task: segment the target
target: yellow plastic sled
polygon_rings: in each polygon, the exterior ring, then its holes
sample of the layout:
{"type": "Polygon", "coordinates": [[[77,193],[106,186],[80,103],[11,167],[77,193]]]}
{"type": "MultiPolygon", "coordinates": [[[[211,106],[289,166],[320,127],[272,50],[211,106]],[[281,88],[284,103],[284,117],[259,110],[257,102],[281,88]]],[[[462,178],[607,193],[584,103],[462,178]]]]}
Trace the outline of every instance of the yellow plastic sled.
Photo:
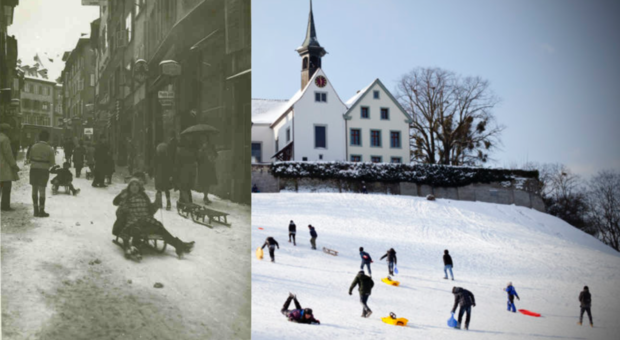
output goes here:
{"type": "Polygon", "coordinates": [[[258,247],[256,251],[256,257],[260,260],[262,260],[264,255],[263,249],[260,247],[258,247]]]}
{"type": "Polygon", "coordinates": [[[382,321],[388,324],[399,326],[406,326],[408,322],[408,319],[404,318],[396,318],[396,316],[394,313],[390,313],[390,316],[382,318],[382,321]]]}
{"type": "Polygon", "coordinates": [[[390,285],[395,286],[399,286],[399,283],[401,282],[392,280],[388,277],[387,278],[383,278],[382,281],[387,284],[390,285]]]}

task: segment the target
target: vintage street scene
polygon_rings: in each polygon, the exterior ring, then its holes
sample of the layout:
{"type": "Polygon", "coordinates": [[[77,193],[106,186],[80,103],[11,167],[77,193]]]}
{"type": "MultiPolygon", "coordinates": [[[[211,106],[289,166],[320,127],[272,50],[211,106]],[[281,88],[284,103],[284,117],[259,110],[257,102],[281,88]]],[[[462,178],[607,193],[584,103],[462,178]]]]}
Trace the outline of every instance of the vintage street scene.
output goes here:
{"type": "Polygon", "coordinates": [[[0,165],[2,192],[1,227],[2,339],[249,339],[251,327],[251,271],[247,250],[250,245],[251,188],[250,173],[251,47],[250,0],[2,0],[0,7],[0,165]]]}

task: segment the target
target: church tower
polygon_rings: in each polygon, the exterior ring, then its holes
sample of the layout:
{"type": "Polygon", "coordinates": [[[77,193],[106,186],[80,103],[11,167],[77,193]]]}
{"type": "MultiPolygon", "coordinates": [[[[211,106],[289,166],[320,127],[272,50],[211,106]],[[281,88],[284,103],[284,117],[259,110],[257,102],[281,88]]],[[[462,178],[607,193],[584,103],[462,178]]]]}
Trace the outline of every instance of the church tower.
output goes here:
{"type": "Polygon", "coordinates": [[[312,9],[312,0],[310,0],[310,10],[307,29],[306,37],[301,46],[296,49],[302,59],[301,84],[303,90],[318,68],[321,68],[322,63],[321,60],[323,56],[327,53],[324,48],[320,46],[317,38],[312,9]]]}

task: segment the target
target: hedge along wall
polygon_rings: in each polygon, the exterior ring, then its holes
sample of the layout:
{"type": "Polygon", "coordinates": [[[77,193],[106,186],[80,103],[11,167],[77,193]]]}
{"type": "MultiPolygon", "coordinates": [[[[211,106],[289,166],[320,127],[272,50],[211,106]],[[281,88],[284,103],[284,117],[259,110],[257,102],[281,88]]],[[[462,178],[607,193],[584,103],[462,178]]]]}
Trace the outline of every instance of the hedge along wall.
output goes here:
{"type": "Polygon", "coordinates": [[[472,184],[502,182],[511,181],[519,178],[528,179],[538,179],[538,171],[481,168],[420,164],[404,164],[357,162],[276,162],[271,165],[271,174],[277,178],[307,178],[357,180],[371,182],[408,182],[420,185],[427,185],[435,187],[462,187],[472,184]]]}

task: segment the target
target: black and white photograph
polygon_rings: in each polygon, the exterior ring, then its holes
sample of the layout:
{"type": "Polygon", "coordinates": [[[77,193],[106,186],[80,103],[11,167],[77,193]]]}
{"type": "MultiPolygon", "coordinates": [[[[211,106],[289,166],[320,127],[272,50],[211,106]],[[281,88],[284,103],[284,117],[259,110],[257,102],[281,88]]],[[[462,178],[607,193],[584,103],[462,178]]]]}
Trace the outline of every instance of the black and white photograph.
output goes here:
{"type": "Polygon", "coordinates": [[[0,0],[0,171],[2,190],[1,233],[2,339],[250,339],[251,317],[250,220],[251,213],[250,148],[251,74],[251,0],[0,0]]]}

